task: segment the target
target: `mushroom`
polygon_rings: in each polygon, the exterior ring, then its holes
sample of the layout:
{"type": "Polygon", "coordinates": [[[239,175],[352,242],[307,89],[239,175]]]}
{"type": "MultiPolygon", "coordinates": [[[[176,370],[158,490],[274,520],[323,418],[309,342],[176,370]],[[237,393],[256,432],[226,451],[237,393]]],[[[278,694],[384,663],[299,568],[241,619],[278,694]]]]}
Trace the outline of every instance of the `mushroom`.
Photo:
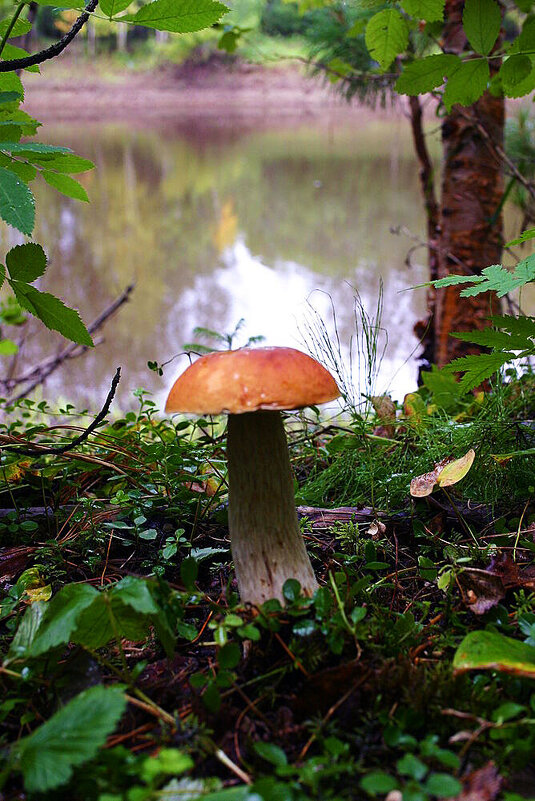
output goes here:
{"type": "Polygon", "coordinates": [[[240,595],[243,602],[259,605],[271,597],[284,601],[282,589],[287,578],[298,579],[304,595],[311,596],[318,586],[300,531],[295,506],[292,475],[285,432],[280,411],[297,409],[335,399],[340,393],[335,381],[328,371],[313,358],[295,349],[282,347],[264,347],[212,353],[201,357],[181,374],[170,391],[165,408],[166,412],[194,413],[202,415],[228,413],[227,449],[229,484],[229,527],[232,552],[240,595]]]}

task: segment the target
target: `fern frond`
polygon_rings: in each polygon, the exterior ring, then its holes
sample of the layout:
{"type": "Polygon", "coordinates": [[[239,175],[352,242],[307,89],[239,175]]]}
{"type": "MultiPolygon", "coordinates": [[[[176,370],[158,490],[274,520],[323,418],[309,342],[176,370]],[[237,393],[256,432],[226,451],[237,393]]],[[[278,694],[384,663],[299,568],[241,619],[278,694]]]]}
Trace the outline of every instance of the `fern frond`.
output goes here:
{"type": "Polygon", "coordinates": [[[452,336],[458,339],[479,345],[480,346],[492,348],[498,350],[524,350],[533,348],[533,343],[530,338],[519,334],[512,334],[490,328],[479,331],[459,332],[452,333],[452,336]]]}
{"type": "Polygon", "coordinates": [[[486,354],[470,355],[456,359],[448,364],[443,369],[449,372],[463,372],[464,375],[460,382],[460,388],[464,391],[468,391],[479,385],[484,381],[495,373],[508,362],[517,358],[516,354],[505,351],[496,351],[486,354]]]}

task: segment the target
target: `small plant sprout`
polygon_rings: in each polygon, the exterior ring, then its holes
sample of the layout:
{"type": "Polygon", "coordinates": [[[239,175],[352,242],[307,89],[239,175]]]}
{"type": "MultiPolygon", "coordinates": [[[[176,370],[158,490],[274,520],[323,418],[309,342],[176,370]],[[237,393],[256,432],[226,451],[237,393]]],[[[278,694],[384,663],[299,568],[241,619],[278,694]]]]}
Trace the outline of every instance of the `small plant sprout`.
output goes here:
{"type": "Polygon", "coordinates": [[[229,526],[232,552],[241,600],[258,605],[271,598],[277,598],[283,603],[283,585],[290,577],[298,580],[305,595],[311,596],[318,586],[300,531],[295,506],[292,476],[285,433],[280,411],[297,409],[335,399],[340,393],[335,381],[327,370],[310,356],[291,348],[268,347],[212,353],[201,357],[180,376],[171,389],[165,411],[203,414],[228,414],[229,526]]]}

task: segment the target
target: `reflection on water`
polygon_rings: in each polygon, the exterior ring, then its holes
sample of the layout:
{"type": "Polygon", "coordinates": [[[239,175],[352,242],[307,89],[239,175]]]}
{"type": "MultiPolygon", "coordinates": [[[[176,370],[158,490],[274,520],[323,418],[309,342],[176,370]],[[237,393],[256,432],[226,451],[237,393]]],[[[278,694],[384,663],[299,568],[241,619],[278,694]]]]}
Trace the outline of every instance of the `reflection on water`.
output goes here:
{"type": "MultiPolygon", "coordinates": [[[[415,370],[409,359],[417,343],[412,333],[413,323],[423,313],[424,291],[398,292],[425,279],[425,269],[416,265],[409,269],[404,263],[410,241],[390,233],[389,227],[401,225],[420,235],[424,229],[417,173],[404,120],[366,124],[361,128],[329,130],[325,127],[204,138],[191,131],[188,138],[168,130],[136,131],[115,127],[46,129],[49,141],[66,144],[96,162],[97,170],[80,177],[92,199],[90,205],[73,202],[46,186],[36,185],[38,215],[35,238],[46,246],[50,262],[49,272],[41,286],[65,298],[89,322],[133,279],[137,283],[131,302],[103,329],[104,344],[49,378],[44,394],[52,400],[61,397],[96,409],[104,399],[116,365],[124,366],[118,404],[123,410],[136,404],[130,392],[139,385],[154,391],[159,402],[181,364],[174,360],[161,379],[145,367],[149,359],[164,363],[191,341],[195,325],[230,332],[241,317],[246,318],[246,335],[265,335],[267,343],[304,347],[301,331],[309,300],[332,330],[329,296],[334,301],[341,341],[348,343],[353,333],[353,287],[357,289],[367,309],[375,307],[380,278],[385,286],[384,321],[390,340],[378,387],[390,386],[398,396],[414,387],[415,370]]],[[[35,324],[24,358],[26,365],[47,356],[59,341],[35,324]]],[[[415,257],[425,261],[423,249],[415,257]]]]}

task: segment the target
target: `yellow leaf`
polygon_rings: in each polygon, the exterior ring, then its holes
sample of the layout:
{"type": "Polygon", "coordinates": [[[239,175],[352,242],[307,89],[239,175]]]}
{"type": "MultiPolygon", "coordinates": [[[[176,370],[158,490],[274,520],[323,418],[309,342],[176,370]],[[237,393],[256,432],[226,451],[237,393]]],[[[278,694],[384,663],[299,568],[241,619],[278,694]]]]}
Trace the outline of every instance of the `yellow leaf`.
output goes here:
{"type": "Polygon", "coordinates": [[[448,463],[440,472],[437,478],[438,485],[442,487],[454,485],[466,476],[472,465],[475,457],[475,453],[474,449],[470,449],[464,456],[448,463]]]}

